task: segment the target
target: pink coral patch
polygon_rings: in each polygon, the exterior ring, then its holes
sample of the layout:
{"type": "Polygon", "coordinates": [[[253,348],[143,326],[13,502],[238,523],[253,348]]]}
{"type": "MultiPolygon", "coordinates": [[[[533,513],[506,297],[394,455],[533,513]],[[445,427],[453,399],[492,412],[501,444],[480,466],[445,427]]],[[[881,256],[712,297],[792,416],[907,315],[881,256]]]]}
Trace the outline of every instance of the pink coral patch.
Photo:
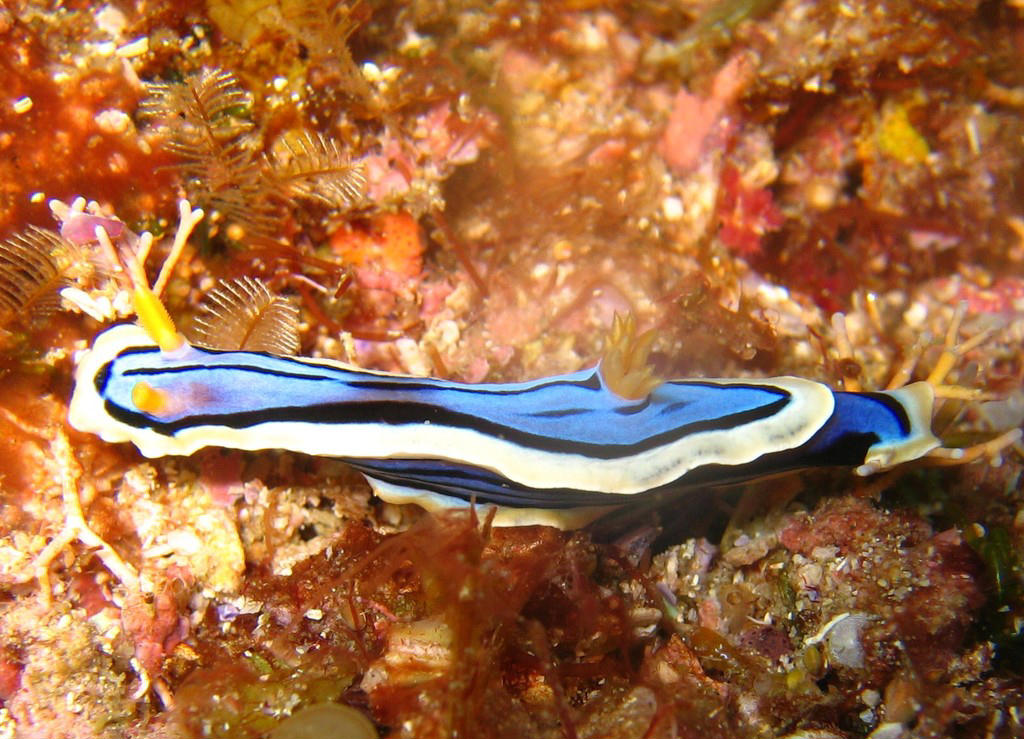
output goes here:
{"type": "Polygon", "coordinates": [[[721,150],[733,126],[726,114],[727,108],[737,96],[749,78],[749,69],[742,57],[734,57],[717,72],[712,85],[711,94],[707,97],[696,96],[683,88],[676,94],[666,127],[658,143],[658,151],[675,174],[682,175],[696,169],[707,152],[721,150]]]}

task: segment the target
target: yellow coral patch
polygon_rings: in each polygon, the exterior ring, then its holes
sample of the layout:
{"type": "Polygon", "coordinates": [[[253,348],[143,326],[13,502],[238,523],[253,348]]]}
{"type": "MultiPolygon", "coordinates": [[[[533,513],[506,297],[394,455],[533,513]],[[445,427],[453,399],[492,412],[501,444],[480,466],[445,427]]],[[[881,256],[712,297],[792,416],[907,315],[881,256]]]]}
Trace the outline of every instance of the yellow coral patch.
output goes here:
{"type": "Polygon", "coordinates": [[[910,120],[907,107],[901,104],[886,104],[883,108],[875,133],[878,149],[884,155],[907,164],[920,164],[926,161],[930,151],[927,141],[913,125],[910,120]]]}

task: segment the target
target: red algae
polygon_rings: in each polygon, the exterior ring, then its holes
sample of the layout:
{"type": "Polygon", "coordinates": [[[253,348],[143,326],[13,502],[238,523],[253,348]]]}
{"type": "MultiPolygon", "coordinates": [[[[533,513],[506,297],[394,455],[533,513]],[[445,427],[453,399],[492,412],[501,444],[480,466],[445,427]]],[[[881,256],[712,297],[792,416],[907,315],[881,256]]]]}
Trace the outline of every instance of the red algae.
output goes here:
{"type": "MultiPolygon", "coordinates": [[[[135,127],[131,117],[140,93],[117,57],[90,57],[87,65],[79,67],[70,62],[71,50],[61,50],[59,38],[41,36],[37,25],[8,18],[11,27],[3,35],[2,69],[5,81],[5,103],[0,109],[0,174],[5,185],[0,213],[0,228],[5,234],[27,223],[47,223],[46,199],[88,192],[91,198],[119,203],[125,217],[137,218],[168,202],[171,177],[158,168],[168,160],[151,154],[135,140],[135,127]],[[152,186],[142,197],[136,183],[147,180],[152,186]],[[39,141],[41,146],[24,148],[23,141],[39,141]]],[[[87,14],[73,14],[77,23],[88,20],[87,14]]]]}
{"type": "Polygon", "coordinates": [[[749,257],[758,255],[762,250],[762,239],[766,233],[777,230],[781,227],[784,221],[783,215],[774,202],[770,191],[764,188],[751,188],[742,183],[739,172],[734,167],[727,167],[722,174],[723,191],[718,207],[722,224],[719,237],[725,245],[740,256],[749,257]]]}
{"type": "MultiPolygon", "coordinates": [[[[338,461],[280,452],[205,451],[190,458],[142,460],[135,450],[65,429],[74,357],[105,324],[132,317],[126,268],[152,232],[151,278],[170,248],[177,198],[186,194],[207,211],[161,291],[174,319],[183,326],[222,279],[262,279],[269,298],[297,305],[288,347],[377,369],[477,381],[516,381],[579,369],[598,361],[617,313],[654,332],[649,362],[657,377],[798,375],[836,384],[855,376],[867,390],[929,375],[959,303],[964,349],[948,379],[967,400],[943,400],[933,429],[949,444],[985,441],[1024,423],[1019,391],[1024,371],[1024,68],[1019,64],[1024,17],[1018,3],[766,0],[663,4],[500,0],[492,4],[296,2],[280,0],[126,6],[19,2],[0,8],[0,229],[4,237],[57,228],[82,251],[43,291],[54,310],[35,316],[8,298],[0,334],[0,737],[282,738],[322,710],[354,718],[363,731],[399,738],[677,739],[687,737],[1008,737],[1023,735],[1024,523],[1020,442],[991,461],[863,478],[823,470],[630,505],[582,531],[491,527],[487,507],[433,514],[376,500],[360,475],[338,461]],[[159,96],[203,91],[205,79],[225,93],[197,119],[159,96]]],[[[0,269],[3,296],[29,276],[0,269]]]]}

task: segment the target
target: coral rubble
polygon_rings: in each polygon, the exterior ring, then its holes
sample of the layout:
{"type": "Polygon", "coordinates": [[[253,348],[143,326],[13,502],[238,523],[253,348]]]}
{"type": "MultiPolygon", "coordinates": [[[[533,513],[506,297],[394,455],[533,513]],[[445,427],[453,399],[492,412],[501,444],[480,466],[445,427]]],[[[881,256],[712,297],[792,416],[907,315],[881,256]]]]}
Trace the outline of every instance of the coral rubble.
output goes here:
{"type": "Polygon", "coordinates": [[[472,381],[511,382],[592,365],[627,313],[646,364],[616,358],[634,393],[665,377],[795,375],[873,389],[949,370],[960,394],[941,403],[933,428],[949,446],[968,446],[1024,424],[1024,4],[1018,1],[686,0],[678,2],[225,0],[99,4],[13,0],[0,9],[0,738],[333,736],[670,739],[688,737],[1011,737],[1024,735],[1024,458],[1020,444],[968,465],[904,469],[867,479],[831,469],[639,502],[576,532],[491,526],[486,508],[435,515],[374,500],[361,476],[333,458],[209,449],[188,458],[142,460],[136,451],[69,430],[66,420],[74,357],[105,324],[132,316],[131,282],[159,274],[156,292],[198,343],[328,357],[375,369],[472,381]]]}

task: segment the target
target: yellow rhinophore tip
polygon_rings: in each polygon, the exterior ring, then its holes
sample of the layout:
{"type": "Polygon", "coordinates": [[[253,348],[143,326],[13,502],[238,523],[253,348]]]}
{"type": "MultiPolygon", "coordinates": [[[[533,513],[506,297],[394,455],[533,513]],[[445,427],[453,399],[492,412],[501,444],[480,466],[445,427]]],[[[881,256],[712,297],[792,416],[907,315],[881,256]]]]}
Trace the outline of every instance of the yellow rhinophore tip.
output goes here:
{"type": "Polygon", "coordinates": [[[167,410],[169,403],[169,398],[167,392],[161,389],[157,389],[145,382],[139,381],[133,387],[131,393],[132,402],[138,410],[149,415],[158,415],[167,410]]]}
{"type": "Polygon", "coordinates": [[[135,288],[133,298],[135,311],[140,324],[146,332],[163,351],[172,351],[181,347],[185,341],[182,335],[178,333],[172,319],[163,304],[147,286],[141,284],[135,288]]]}

